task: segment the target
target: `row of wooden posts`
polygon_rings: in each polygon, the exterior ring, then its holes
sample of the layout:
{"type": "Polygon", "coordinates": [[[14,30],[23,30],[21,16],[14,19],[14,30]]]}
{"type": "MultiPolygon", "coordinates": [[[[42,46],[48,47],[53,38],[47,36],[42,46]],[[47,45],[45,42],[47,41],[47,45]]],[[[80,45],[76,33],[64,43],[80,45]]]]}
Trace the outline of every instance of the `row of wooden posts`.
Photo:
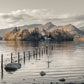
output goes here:
{"type": "MultiPolygon", "coordinates": [[[[31,56],[37,55],[35,56],[42,54],[46,52],[47,55],[48,53],[48,48],[47,46],[46,49],[44,47],[44,51],[42,47],[42,52],[40,52],[41,50],[39,47],[39,53],[37,47],[34,51],[33,49],[33,55],[31,56]]],[[[1,67],[3,64],[3,54],[1,54],[1,67]]],[[[17,60],[19,64],[20,58],[20,53],[18,51],[18,60],[17,60]]],[[[11,64],[13,61],[13,53],[11,53],[11,64]]],[[[23,57],[25,60],[26,56],[25,52],[23,52],[23,53],[23,57]]],[[[31,54],[30,50],[29,52],[28,50],[29,55],[28,53],[29,57],[30,59],[31,54]]]]}
{"type": "MultiPolygon", "coordinates": [[[[29,59],[29,61],[31,56],[36,56],[36,59],[38,54],[40,57],[41,53],[43,56],[44,53],[48,54],[48,46],[46,46],[46,47],[41,49],[41,48],[36,49],[38,48],[36,48],[34,49],[32,55],[31,54],[30,50],[29,52],[28,50],[28,55],[29,59]],[[42,51],[41,52],[41,50],[42,50],[42,51]]],[[[3,58],[3,54],[1,54],[1,71],[3,72],[3,61],[4,63],[3,58]]],[[[18,57],[17,62],[20,63],[20,58],[21,60],[20,56],[20,53],[18,51],[18,57]]],[[[25,60],[27,56],[26,57],[26,52],[23,52],[23,58],[25,63],[25,60]]],[[[11,53],[11,63],[13,63],[13,53],[11,53]]],[[[54,47],[50,48],[53,49],[53,48],[54,47]]],[[[1,74],[3,75],[3,73],[1,74]]],[[[2,76],[2,77],[3,77],[4,76],[2,76]]]]}

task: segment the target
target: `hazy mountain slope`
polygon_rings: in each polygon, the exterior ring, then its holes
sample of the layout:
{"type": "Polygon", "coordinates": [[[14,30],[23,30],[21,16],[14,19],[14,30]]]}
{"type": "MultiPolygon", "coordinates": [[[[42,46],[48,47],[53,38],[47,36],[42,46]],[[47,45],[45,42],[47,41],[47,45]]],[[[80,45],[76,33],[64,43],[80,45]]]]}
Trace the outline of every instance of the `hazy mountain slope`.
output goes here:
{"type": "Polygon", "coordinates": [[[58,28],[57,27],[57,26],[50,22],[47,23],[38,27],[41,29],[44,29],[48,31],[54,29],[58,28]]]}
{"type": "Polygon", "coordinates": [[[8,28],[6,29],[0,29],[0,36],[3,37],[5,33],[13,30],[13,28],[8,28]]]}
{"type": "Polygon", "coordinates": [[[58,28],[58,29],[69,32],[71,35],[80,35],[84,34],[84,32],[80,30],[74,26],[70,24],[63,26],[58,28]]]}
{"type": "Polygon", "coordinates": [[[82,27],[78,28],[82,31],[84,31],[84,26],[82,27]]]}
{"type": "MultiPolygon", "coordinates": [[[[43,36],[44,35],[49,32],[52,32],[57,29],[64,30],[62,31],[68,32],[72,35],[83,35],[84,33],[84,31],[78,30],[82,28],[79,28],[79,29],[74,26],[70,24],[62,26],[58,26],[58,27],[52,23],[50,22],[47,23],[43,25],[41,24],[34,24],[28,25],[20,26],[17,28],[24,29],[30,29],[37,28],[37,26],[40,30],[40,32],[43,36]]],[[[13,30],[14,27],[10,28],[4,29],[0,29],[0,36],[2,36],[3,37],[6,32],[11,32],[9,31],[13,30]]]]}
{"type": "MultiPolygon", "coordinates": [[[[40,26],[42,24],[33,24],[29,25],[19,26],[18,28],[22,29],[26,29],[33,28],[40,26]]],[[[6,32],[9,32],[13,30],[14,28],[15,27],[10,27],[12,28],[0,29],[0,36],[3,37],[6,32]]]]}

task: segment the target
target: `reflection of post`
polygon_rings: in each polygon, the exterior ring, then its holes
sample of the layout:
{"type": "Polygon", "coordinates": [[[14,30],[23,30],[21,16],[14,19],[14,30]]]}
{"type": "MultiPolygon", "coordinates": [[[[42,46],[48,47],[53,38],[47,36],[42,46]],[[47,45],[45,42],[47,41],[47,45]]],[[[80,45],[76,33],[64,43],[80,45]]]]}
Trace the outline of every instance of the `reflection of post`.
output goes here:
{"type": "Polygon", "coordinates": [[[19,65],[20,58],[19,51],[18,54],[18,63],[19,65]]]}
{"type": "Polygon", "coordinates": [[[24,65],[25,63],[25,51],[24,53],[24,65]]]}
{"type": "Polygon", "coordinates": [[[12,62],[12,56],[13,54],[11,52],[11,64],[12,62]]]}
{"type": "Polygon", "coordinates": [[[3,53],[1,56],[1,79],[3,79],[3,53]]]}

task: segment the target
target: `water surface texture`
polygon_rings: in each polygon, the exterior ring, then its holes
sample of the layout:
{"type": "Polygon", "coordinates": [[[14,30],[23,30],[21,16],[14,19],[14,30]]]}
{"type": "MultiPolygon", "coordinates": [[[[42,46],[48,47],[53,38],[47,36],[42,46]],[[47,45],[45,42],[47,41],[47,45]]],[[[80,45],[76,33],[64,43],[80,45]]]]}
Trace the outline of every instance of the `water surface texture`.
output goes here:
{"type": "Polygon", "coordinates": [[[1,57],[0,60],[0,76],[1,76],[0,80],[0,84],[28,84],[37,83],[41,84],[45,83],[46,84],[50,84],[51,80],[53,82],[59,82],[59,79],[64,78],[67,80],[64,82],[82,82],[84,79],[84,43],[82,42],[64,42],[60,43],[52,42],[54,43],[45,42],[33,43],[24,41],[24,42],[2,41],[0,41],[0,54],[3,54],[4,58],[4,67],[5,67],[6,64],[11,62],[10,57],[11,53],[13,53],[13,62],[17,62],[17,53],[19,52],[22,59],[20,62],[22,66],[21,69],[18,70],[14,72],[6,72],[4,68],[3,70],[3,74],[1,68],[1,57]],[[33,56],[33,50],[37,48],[38,50],[40,47],[40,54],[36,55],[38,56],[33,56]],[[42,71],[43,71],[47,74],[45,76],[41,76],[40,73],[42,71]],[[26,60],[23,59],[23,54],[24,50],[26,55],[26,60]],[[43,49],[47,46],[48,46],[48,52],[46,53],[47,52],[43,49]],[[28,54],[29,56],[28,51],[31,51],[31,56],[29,60],[28,54]]]}

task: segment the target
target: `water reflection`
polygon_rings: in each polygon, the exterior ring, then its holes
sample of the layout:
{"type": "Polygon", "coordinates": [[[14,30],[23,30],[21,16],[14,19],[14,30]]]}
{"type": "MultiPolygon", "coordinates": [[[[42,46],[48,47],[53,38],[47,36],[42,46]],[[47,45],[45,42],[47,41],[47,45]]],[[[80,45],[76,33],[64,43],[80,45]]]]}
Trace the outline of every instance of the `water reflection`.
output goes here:
{"type": "MultiPolygon", "coordinates": [[[[17,56],[17,51],[18,52],[20,52],[20,54],[23,58],[23,65],[24,65],[21,70],[22,71],[18,71],[15,73],[20,74],[20,77],[27,76],[25,77],[32,78],[30,79],[36,78],[40,81],[42,79],[42,80],[46,80],[48,83],[48,80],[52,80],[56,81],[56,79],[63,77],[65,77],[68,81],[68,79],[72,80],[71,75],[74,79],[78,77],[80,76],[78,75],[84,74],[84,65],[83,67],[84,61],[83,57],[84,47],[84,43],[66,42],[59,43],[53,42],[47,42],[49,43],[43,42],[37,42],[37,43],[22,41],[16,41],[18,42],[12,41],[5,41],[7,42],[3,42],[3,45],[6,47],[3,49],[7,48],[7,50],[3,52],[5,53],[6,55],[8,51],[9,55],[11,52],[16,54],[13,54],[13,56],[17,56]],[[43,70],[47,72],[47,75],[43,78],[41,78],[40,78],[38,74],[39,74],[40,70],[41,71],[43,70]],[[24,50],[25,52],[25,57],[24,54],[24,50]],[[67,77],[69,78],[66,78],[67,77]]],[[[8,81],[10,77],[13,77],[13,75],[9,76],[4,70],[5,73],[4,74],[5,74],[4,79],[8,81]],[[9,78],[8,78],[6,77],[5,76],[8,76],[9,78]]],[[[18,75],[14,75],[15,79],[15,80],[19,81],[17,80],[18,76],[18,75]]],[[[1,47],[1,51],[2,51],[2,47],[0,46],[1,47]]],[[[3,75],[3,73],[1,74],[2,75],[3,75]]],[[[0,76],[2,77],[4,76],[0,76]]],[[[6,59],[6,56],[5,57],[6,59]]],[[[10,59],[10,56],[9,57],[10,59]]]]}
{"type": "Polygon", "coordinates": [[[54,42],[52,43],[47,42],[49,43],[41,42],[35,42],[37,43],[25,41],[6,41],[5,44],[6,47],[10,47],[11,49],[11,47],[16,48],[23,49],[23,47],[29,47],[27,48],[36,47],[42,47],[46,46],[47,47],[48,46],[52,48],[52,50],[57,48],[62,49],[63,48],[65,50],[71,50],[73,47],[73,42],[66,42],[58,43],[54,42]]]}

